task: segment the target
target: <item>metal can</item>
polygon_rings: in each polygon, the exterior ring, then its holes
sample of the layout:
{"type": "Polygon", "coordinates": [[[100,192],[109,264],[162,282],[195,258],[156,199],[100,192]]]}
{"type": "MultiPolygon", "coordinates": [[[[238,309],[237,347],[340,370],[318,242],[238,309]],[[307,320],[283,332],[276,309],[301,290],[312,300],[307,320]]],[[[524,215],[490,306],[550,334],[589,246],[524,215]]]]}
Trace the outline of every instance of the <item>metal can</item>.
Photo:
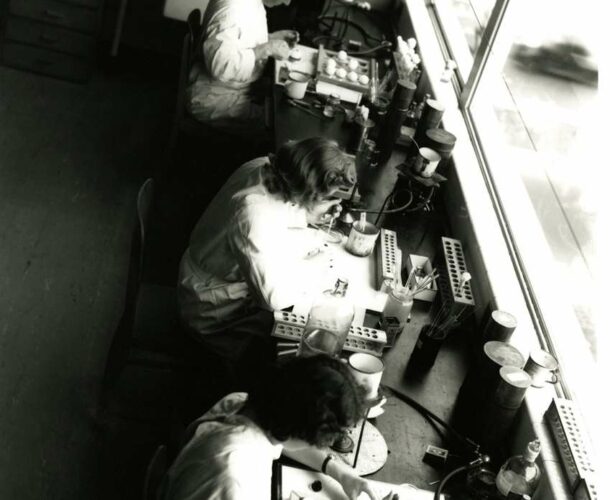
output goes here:
{"type": "Polygon", "coordinates": [[[328,95],[325,105],[323,109],[323,115],[329,118],[333,118],[336,114],[336,110],[340,105],[340,97],[337,93],[332,93],[328,95]]]}

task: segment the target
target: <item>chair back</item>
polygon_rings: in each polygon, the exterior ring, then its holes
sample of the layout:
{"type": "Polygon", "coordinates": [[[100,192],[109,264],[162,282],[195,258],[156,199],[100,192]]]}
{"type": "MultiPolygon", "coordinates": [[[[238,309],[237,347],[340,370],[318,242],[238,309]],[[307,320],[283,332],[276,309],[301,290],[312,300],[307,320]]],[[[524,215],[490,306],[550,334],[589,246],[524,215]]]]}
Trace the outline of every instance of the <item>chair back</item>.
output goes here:
{"type": "Polygon", "coordinates": [[[144,251],[148,224],[154,193],[154,182],[152,178],[148,178],[143,183],[138,192],[136,206],[136,219],[132,234],[130,256],[126,292],[124,317],[122,318],[123,327],[130,331],[132,327],[135,313],[135,306],[142,276],[142,272],[144,259],[144,251]]]}
{"type": "Polygon", "coordinates": [[[190,48],[188,56],[189,69],[191,67],[197,57],[198,49],[202,31],[202,20],[201,11],[198,9],[193,9],[190,13],[187,18],[188,34],[187,32],[190,48]]]}
{"type": "Polygon", "coordinates": [[[157,500],[159,497],[160,488],[167,470],[169,466],[167,448],[165,445],[160,445],[156,450],[151,459],[147,467],[144,483],[143,492],[143,500],[157,500]]]}

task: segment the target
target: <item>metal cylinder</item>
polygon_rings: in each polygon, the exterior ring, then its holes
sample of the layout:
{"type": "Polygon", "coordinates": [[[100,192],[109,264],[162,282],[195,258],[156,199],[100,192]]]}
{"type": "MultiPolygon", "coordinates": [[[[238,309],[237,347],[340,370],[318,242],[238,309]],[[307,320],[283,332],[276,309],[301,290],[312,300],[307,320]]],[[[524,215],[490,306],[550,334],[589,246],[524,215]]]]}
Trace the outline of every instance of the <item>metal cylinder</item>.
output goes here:
{"type": "Polygon", "coordinates": [[[518,350],[509,344],[498,341],[490,341],[485,343],[476,361],[468,371],[457,397],[452,416],[452,423],[459,431],[472,437],[478,432],[478,428],[481,424],[481,409],[487,406],[501,381],[500,369],[505,366],[512,366],[521,368],[525,362],[524,358],[518,350]]]}
{"type": "Polygon", "coordinates": [[[425,131],[422,141],[421,147],[428,147],[436,151],[441,155],[442,159],[446,159],[451,156],[456,140],[456,136],[443,129],[437,128],[433,128],[425,131]]]}
{"type": "Polygon", "coordinates": [[[517,325],[517,320],[513,315],[507,312],[499,310],[493,310],[483,331],[482,337],[484,341],[497,341],[508,342],[517,325]]]}
{"type": "Polygon", "coordinates": [[[500,382],[493,395],[483,406],[480,413],[480,418],[471,437],[486,449],[490,450],[498,448],[505,441],[526,393],[527,388],[531,385],[531,377],[521,369],[510,366],[505,366],[499,369],[500,382]]]}
{"type": "Polygon", "coordinates": [[[500,381],[492,397],[492,399],[496,404],[505,408],[519,408],[525,396],[527,388],[531,387],[532,380],[529,374],[523,370],[519,368],[511,366],[505,366],[499,369],[500,377],[500,381]]]}
{"type": "Polygon", "coordinates": [[[440,101],[433,99],[427,99],[424,105],[421,117],[418,123],[417,128],[418,133],[424,133],[428,130],[437,128],[440,124],[444,113],[445,107],[440,101]]]}
{"type": "Polygon", "coordinates": [[[384,122],[381,127],[377,140],[380,152],[380,163],[385,163],[389,158],[393,148],[400,134],[400,130],[405,120],[409,106],[414,95],[416,88],[415,84],[409,81],[399,80],[391,102],[384,122]]]}

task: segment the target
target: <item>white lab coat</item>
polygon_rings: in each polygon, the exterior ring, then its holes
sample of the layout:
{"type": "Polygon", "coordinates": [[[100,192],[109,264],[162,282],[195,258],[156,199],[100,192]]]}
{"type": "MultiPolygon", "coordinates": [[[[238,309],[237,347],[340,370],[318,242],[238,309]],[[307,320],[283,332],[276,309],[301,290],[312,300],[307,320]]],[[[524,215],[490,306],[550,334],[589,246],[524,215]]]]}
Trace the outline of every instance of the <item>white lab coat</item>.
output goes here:
{"type": "Polygon", "coordinates": [[[178,284],[178,296],[180,312],[183,322],[193,330],[203,334],[222,331],[234,321],[253,312],[256,307],[272,310],[279,310],[297,303],[313,293],[318,293],[328,279],[328,263],[323,254],[310,258],[324,244],[319,231],[307,228],[306,209],[268,192],[262,181],[262,170],[268,167],[268,157],[251,160],[237,169],[208,206],[192,233],[190,243],[181,261],[178,284]]]}
{"type": "Polygon", "coordinates": [[[203,45],[204,63],[197,66],[198,76],[195,82],[188,89],[187,106],[192,114],[199,120],[221,127],[239,130],[254,126],[260,128],[264,121],[264,107],[252,101],[251,86],[261,76],[265,61],[256,61],[253,48],[268,41],[267,21],[265,9],[262,0],[210,0],[205,13],[203,23],[203,45]]]}
{"type": "Polygon", "coordinates": [[[272,461],[280,457],[283,448],[281,444],[273,444],[262,429],[251,420],[238,412],[246,405],[247,397],[246,393],[232,393],[221,400],[209,411],[190,425],[186,432],[189,441],[179,455],[165,477],[162,496],[162,500],[268,500],[271,496],[271,481],[272,461]]]}

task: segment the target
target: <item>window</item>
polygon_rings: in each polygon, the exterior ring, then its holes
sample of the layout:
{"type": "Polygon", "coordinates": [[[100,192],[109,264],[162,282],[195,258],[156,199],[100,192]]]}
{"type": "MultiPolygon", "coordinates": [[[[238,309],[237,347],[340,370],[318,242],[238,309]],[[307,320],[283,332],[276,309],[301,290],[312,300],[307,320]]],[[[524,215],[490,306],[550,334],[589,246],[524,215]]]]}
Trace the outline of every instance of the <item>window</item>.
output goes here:
{"type": "Polygon", "coordinates": [[[600,6],[591,0],[576,4],[567,0],[538,0],[534,3],[503,0],[437,0],[428,6],[443,38],[445,52],[458,63],[460,99],[464,117],[478,145],[482,163],[494,189],[512,248],[523,279],[542,345],[559,356],[565,377],[564,388],[567,395],[577,400],[593,433],[597,392],[591,381],[589,369],[598,370],[600,327],[594,306],[604,288],[596,280],[601,268],[601,237],[600,208],[604,201],[597,188],[603,163],[600,156],[598,73],[595,18],[601,15],[600,6]],[[568,311],[575,320],[571,323],[565,319],[568,311]]]}

